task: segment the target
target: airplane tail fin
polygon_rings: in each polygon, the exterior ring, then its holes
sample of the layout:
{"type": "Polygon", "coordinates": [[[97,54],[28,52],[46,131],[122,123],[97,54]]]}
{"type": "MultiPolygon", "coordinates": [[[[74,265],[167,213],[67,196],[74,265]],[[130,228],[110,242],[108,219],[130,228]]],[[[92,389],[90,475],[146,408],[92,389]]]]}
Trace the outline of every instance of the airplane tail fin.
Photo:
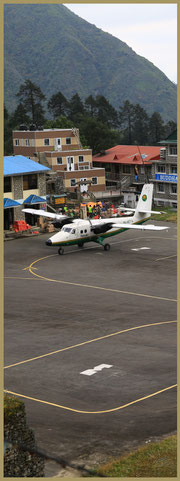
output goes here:
{"type": "Polygon", "coordinates": [[[133,221],[137,222],[139,220],[145,219],[149,218],[152,212],[152,208],[153,188],[153,184],[144,184],[143,188],[138,201],[137,207],[136,207],[133,221]]]}

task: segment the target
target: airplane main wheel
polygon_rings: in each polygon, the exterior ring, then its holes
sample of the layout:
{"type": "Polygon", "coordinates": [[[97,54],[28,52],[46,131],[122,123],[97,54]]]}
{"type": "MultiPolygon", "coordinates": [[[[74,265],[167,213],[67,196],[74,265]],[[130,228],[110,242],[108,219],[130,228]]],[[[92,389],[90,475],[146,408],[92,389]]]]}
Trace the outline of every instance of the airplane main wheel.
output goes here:
{"type": "Polygon", "coordinates": [[[105,244],[104,247],[105,252],[106,251],[110,250],[110,245],[109,244],[105,244]]]}
{"type": "Polygon", "coordinates": [[[61,255],[65,254],[64,253],[64,250],[61,246],[58,250],[58,254],[61,255]]]}
{"type": "Polygon", "coordinates": [[[84,244],[83,242],[79,242],[78,244],[78,248],[83,248],[84,244]]]}

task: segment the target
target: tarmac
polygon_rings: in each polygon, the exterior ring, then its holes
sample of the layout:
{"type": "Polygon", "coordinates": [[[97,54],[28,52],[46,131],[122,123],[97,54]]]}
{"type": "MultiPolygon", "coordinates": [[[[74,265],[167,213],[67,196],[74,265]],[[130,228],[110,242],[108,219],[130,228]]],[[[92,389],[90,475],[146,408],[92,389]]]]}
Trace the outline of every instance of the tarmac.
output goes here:
{"type": "Polygon", "coordinates": [[[63,256],[57,255],[57,248],[48,248],[44,243],[52,234],[24,234],[16,238],[10,236],[4,238],[15,242],[5,242],[4,250],[5,258],[5,390],[25,401],[28,425],[34,430],[38,448],[50,456],[64,461],[64,467],[52,460],[46,463],[46,476],[79,476],[83,468],[87,470],[112,458],[117,457],[151,440],[176,432],[176,384],[177,294],[176,276],[177,260],[177,225],[172,223],[164,223],[169,227],[168,231],[139,232],[129,231],[110,239],[111,249],[106,253],[101,246],[91,243],[81,250],[75,246],[66,248],[63,256]]]}

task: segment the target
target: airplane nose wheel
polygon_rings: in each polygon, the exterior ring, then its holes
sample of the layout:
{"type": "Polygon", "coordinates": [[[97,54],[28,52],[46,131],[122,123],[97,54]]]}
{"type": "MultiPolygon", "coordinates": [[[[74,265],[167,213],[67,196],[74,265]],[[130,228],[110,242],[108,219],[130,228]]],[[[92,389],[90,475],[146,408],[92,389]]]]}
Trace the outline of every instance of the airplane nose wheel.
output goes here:
{"type": "Polygon", "coordinates": [[[104,245],[104,249],[105,251],[109,251],[110,249],[110,245],[108,243],[104,245]]]}
{"type": "Polygon", "coordinates": [[[64,250],[61,246],[58,250],[58,254],[61,255],[65,254],[64,253],[64,250]]]}

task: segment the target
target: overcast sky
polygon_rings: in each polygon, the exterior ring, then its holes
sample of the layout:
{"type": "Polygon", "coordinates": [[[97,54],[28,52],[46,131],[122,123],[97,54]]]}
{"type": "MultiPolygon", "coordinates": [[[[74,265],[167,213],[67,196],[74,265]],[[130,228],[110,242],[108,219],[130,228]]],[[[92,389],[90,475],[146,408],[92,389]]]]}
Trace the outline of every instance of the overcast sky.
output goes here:
{"type": "Polygon", "coordinates": [[[149,60],[156,66],[165,73],[169,79],[176,83],[177,81],[177,5],[175,4],[99,4],[64,4],[64,5],[82,18],[93,24],[123,41],[137,53],[149,60]]]}

